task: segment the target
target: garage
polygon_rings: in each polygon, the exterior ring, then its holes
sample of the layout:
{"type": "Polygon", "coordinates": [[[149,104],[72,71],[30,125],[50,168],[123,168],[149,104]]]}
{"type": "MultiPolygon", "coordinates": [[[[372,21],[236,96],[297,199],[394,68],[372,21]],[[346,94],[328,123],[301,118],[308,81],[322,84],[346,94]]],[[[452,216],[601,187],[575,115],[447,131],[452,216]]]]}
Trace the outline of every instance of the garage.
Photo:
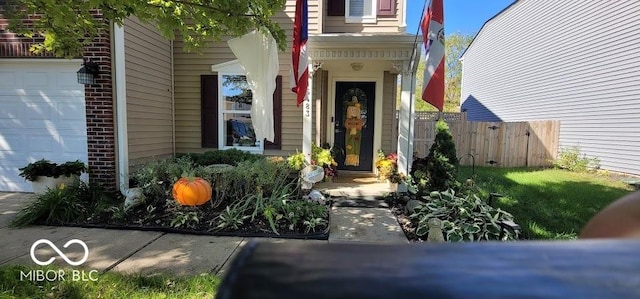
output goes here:
{"type": "Polygon", "coordinates": [[[18,169],[29,163],[43,158],[60,163],[67,161],[81,160],[87,163],[87,146],[86,115],[84,93],[84,85],[77,84],[76,73],[82,63],[78,60],[34,59],[0,59],[0,191],[32,192],[31,183],[18,175],[18,169]]]}

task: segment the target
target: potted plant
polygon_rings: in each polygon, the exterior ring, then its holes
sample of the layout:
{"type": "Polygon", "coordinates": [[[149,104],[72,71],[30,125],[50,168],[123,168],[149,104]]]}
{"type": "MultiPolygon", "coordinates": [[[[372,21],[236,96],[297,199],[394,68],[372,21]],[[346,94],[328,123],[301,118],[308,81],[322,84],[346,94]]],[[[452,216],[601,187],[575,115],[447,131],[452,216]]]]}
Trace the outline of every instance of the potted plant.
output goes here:
{"type": "Polygon", "coordinates": [[[44,193],[48,189],[56,188],[62,184],[71,184],[78,180],[81,173],[87,171],[87,168],[85,164],[79,160],[66,162],[62,164],[53,163],[48,160],[42,159],[41,160],[31,163],[24,167],[19,169],[20,171],[19,175],[32,182],[34,193],[39,194],[44,193]]]}
{"type": "Polygon", "coordinates": [[[376,166],[378,177],[379,182],[389,181],[392,183],[398,183],[391,181],[392,178],[397,179],[397,154],[394,153],[386,155],[381,149],[378,152],[378,158],[375,164],[376,166]]]}

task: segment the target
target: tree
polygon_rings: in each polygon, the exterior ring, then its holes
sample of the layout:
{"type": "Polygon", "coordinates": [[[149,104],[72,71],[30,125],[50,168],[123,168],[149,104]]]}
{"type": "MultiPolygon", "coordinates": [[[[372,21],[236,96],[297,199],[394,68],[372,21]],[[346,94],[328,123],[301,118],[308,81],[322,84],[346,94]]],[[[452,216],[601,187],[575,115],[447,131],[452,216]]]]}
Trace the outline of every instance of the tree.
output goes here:
{"type": "Polygon", "coordinates": [[[84,46],[88,45],[111,22],[121,25],[128,16],[136,16],[142,21],[155,24],[161,34],[168,39],[174,39],[177,33],[183,37],[186,51],[197,49],[209,41],[218,41],[225,36],[240,36],[252,30],[264,27],[274,36],[281,50],[285,49],[286,37],[284,32],[272,18],[275,13],[282,10],[286,0],[148,0],[144,1],[130,0],[7,0],[5,6],[9,21],[9,30],[27,37],[44,37],[43,43],[35,46],[31,50],[37,52],[46,50],[60,57],[72,58],[82,55],[84,46]],[[101,18],[95,18],[95,12],[101,12],[101,18]]]}
{"type": "Polygon", "coordinates": [[[443,119],[436,122],[436,134],[434,144],[432,145],[426,158],[417,158],[412,164],[411,176],[415,184],[417,184],[419,193],[424,194],[431,191],[444,191],[451,188],[457,188],[457,182],[456,178],[459,162],[454,141],[447,124],[443,119]]]}
{"type": "Polygon", "coordinates": [[[445,107],[448,107],[454,110],[446,110],[459,112],[458,107],[460,106],[462,71],[462,62],[459,60],[462,54],[470,44],[475,36],[471,35],[466,35],[459,33],[455,33],[449,35],[445,42],[445,51],[446,55],[445,60],[445,107]]]}
{"type": "MultiPolygon", "coordinates": [[[[454,33],[448,35],[445,39],[445,98],[443,111],[448,112],[459,112],[458,107],[460,105],[461,87],[462,65],[459,59],[463,52],[469,45],[473,39],[473,35],[467,35],[459,33],[454,33]]],[[[423,78],[425,65],[424,56],[420,61],[417,69],[416,78],[415,111],[437,111],[437,109],[421,99],[423,78]]]]}

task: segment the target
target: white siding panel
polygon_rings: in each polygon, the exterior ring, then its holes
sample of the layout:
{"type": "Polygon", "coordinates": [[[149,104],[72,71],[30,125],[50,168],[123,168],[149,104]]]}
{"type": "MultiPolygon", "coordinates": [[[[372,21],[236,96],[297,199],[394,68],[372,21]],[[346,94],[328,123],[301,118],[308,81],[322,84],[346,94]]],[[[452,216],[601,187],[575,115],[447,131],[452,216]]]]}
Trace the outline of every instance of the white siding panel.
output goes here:
{"type": "Polygon", "coordinates": [[[637,150],[640,146],[640,63],[640,1],[631,0],[617,1],[584,0],[580,1],[521,0],[486,23],[464,55],[463,66],[462,108],[467,110],[469,120],[500,120],[504,121],[561,120],[560,147],[578,145],[583,153],[600,158],[602,168],[640,175],[640,157],[637,150]]]}

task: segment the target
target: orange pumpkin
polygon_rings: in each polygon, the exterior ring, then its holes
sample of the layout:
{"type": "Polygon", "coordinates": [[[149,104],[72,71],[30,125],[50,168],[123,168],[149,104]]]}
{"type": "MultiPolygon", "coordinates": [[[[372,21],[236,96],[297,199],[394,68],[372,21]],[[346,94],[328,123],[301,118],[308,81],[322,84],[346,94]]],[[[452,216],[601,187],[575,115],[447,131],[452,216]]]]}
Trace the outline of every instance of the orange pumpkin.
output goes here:
{"type": "Polygon", "coordinates": [[[173,197],[180,205],[191,206],[196,206],[201,205],[209,201],[212,196],[212,188],[209,182],[202,178],[198,177],[183,177],[174,184],[172,189],[173,197]]]}

